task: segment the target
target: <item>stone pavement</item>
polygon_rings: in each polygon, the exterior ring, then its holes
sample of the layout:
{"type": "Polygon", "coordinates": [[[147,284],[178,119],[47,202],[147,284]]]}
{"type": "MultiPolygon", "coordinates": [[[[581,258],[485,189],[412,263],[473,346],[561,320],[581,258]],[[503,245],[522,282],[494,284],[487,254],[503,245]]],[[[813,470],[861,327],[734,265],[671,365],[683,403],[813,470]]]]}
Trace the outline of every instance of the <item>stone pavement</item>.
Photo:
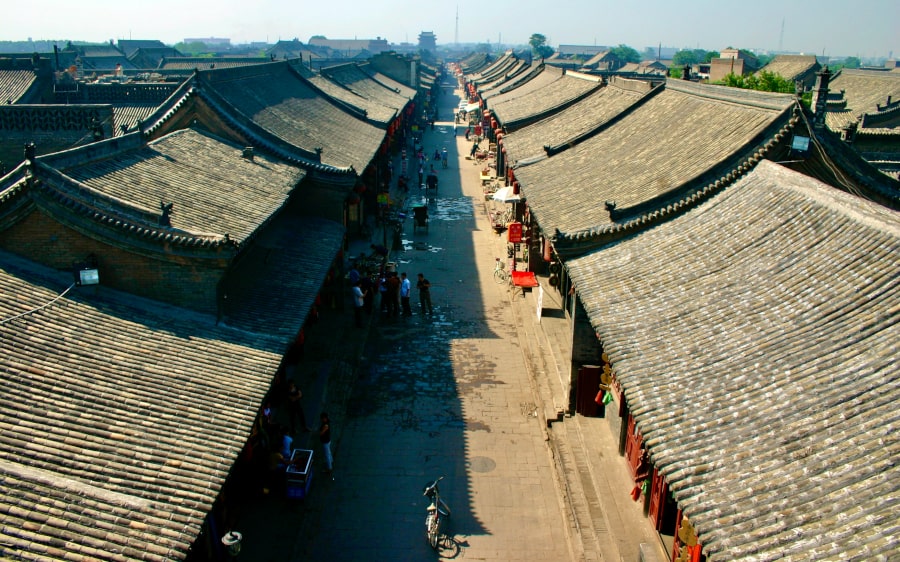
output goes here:
{"type": "MultiPolygon", "coordinates": [[[[424,135],[426,155],[446,146],[451,155],[449,169],[439,169],[440,183],[437,199],[427,200],[413,188],[405,205],[426,204],[431,218],[428,231],[411,233],[411,218],[406,223],[402,248],[394,248],[390,259],[413,280],[420,270],[431,280],[435,315],[421,315],[414,288],[412,318],[389,318],[374,312],[364,329],[354,328],[351,308],[325,307],[319,323],[307,332],[306,356],[294,376],[302,388],[308,422],[314,425],[321,410],[329,410],[333,423],[334,476],[322,475],[319,447],[313,434],[300,434],[295,445],[314,449],[315,473],[309,496],[303,501],[288,500],[281,494],[255,495],[236,517],[235,529],[245,534],[241,560],[408,560],[470,558],[480,560],[638,560],[638,543],[659,543],[638,505],[630,500],[629,474],[602,420],[574,416],[548,426],[547,422],[566,401],[566,373],[558,358],[565,356],[567,324],[544,278],[544,316],[539,323],[536,314],[536,291],[523,294],[492,281],[494,258],[506,256],[506,240],[492,231],[475,163],[466,159],[470,145],[449,121],[458,101],[451,84],[440,101],[438,126],[424,135]],[[442,494],[454,513],[437,554],[425,544],[423,484],[443,474],[442,494]]],[[[348,256],[368,250],[369,240],[353,240],[348,256]]]]}

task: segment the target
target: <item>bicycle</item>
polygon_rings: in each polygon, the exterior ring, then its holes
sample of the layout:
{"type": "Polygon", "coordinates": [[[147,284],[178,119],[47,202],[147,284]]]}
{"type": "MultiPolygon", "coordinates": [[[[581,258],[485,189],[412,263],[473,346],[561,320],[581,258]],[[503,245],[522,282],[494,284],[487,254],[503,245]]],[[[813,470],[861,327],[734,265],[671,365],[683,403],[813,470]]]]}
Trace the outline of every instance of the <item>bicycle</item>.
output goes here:
{"type": "Polygon", "coordinates": [[[441,499],[438,484],[444,477],[442,476],[437,479],[427,484],[423,490],[423,495],[429,498],[430,503],[426,509],[426,537],[427,541],[432,548],[436,550],[439,544],[441,523],[444,517],[449,518],[451,514],[449,506],[441,499]]]}
{"type": "Polygon", "coordinates": [[[493,274],[494,279],[496,283],[500,284],[509,282],[510,276],[506,269],[505,270],[505,265],[500,258],[496,258],[496,263],[495,268],[493,274]]]}

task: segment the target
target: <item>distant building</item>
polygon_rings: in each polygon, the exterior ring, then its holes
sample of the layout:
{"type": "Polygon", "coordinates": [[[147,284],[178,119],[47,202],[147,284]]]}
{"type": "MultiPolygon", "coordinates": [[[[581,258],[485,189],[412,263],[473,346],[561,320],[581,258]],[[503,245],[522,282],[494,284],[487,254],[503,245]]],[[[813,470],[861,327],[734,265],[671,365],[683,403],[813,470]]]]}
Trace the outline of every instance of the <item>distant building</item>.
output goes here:
{"type": "Polygon", "coordinates": [[[373,39],[330,39],[320,36],[315,36],[310,38],[308,44],[313,47],[327,47],[333,51],[342,58],[368,58],[373,55],[391,50],[387,40],[380,37],[373,39]]]}
{"type": "Polygon", "coordinates": [[[593,56],[610,50],[610,47],[606,46],[590,45],[574,45],[560,44],[556,52],[563,58],[580,57],[587,59],[593,57],[593,56]]]}
{"type": "Polygon", "coordinates": [[[719,82],[725,79],[726,75],[733,74],[740,76],[751,74],[759,69],[758,59],[750,53],[736,49],[725,49],[720,52],[720,57],[711,60],[708,73],[710,82],[719,82]]]}
{"type": "Polygon", "coordinates": [[[436,37],[434,33],[429,31],[424,31],[419,34],[418,42],[419,40],[419,49],[426,51],[432,52],[432,53],[436,51],[436,37]]]}

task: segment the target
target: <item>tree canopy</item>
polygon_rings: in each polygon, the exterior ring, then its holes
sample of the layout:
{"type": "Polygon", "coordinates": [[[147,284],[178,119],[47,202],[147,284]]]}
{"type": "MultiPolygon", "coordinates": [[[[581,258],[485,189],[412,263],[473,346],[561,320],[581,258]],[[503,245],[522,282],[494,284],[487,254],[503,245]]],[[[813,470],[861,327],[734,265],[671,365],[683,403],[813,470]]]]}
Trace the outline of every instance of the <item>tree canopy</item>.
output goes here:
{"type": "Polygon", "coordinates": [[[546,58],[553,54],[554,49],[546,44],[547,39],[544,34],[535,33],[530,36],[529,44],[532,48],[533,54],[537,57],[546,58]]]}
{"type": "Polygon", "coordinates": [[[777,74],[763,70],[758,73],[744,76],[732,73],[727,75],[719,84],[727,86],[761,91],[787,93],[795,93],[795,85],[793,81],[788,80],[777,74]]]}
{"type": "Polygon", "coordinates": [[[627,63],[638,63],[642,61],[640,53],[633,48],[623,44],[621,44],[616,47],[611,48],[610,52],[623,61],[627,63]]]}
{"type": "Polygon", "coordinates": [[[719,53],[715,51],[706,51],[702,49],[687,49],[676,52],[673,58],[673,64],[680,66],[702,63],[708,63],[714,58],[718,57],[719,53]]]}

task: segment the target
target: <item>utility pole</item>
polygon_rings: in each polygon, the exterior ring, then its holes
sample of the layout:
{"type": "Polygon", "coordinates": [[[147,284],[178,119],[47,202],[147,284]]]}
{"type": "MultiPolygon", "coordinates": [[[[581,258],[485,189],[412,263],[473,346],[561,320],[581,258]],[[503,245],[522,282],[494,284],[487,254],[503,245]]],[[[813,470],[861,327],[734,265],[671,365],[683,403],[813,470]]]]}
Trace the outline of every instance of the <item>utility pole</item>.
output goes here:
{"type": "Polygon", "coordinates": [[[780,36],[778,50],[779,48],[779,53],[783,52],[783,46],[784,30],[785,20],[783,17],[782,22],[780,36]]]}

